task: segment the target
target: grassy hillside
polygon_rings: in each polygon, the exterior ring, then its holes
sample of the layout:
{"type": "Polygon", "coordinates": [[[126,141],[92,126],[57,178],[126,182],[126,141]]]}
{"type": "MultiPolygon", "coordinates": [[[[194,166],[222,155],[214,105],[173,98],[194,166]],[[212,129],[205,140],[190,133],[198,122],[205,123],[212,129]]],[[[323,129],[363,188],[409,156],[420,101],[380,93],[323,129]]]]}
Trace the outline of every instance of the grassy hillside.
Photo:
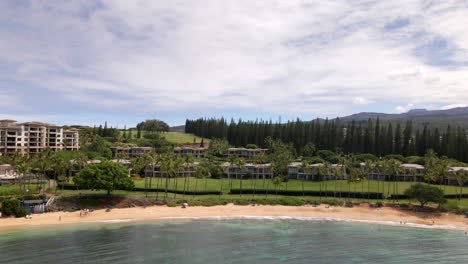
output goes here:
{"type": "MultiPolygon", "coordinates": [[[[196,142],[196,143],[200,143],[202,139],[201,137],[195,136],[192,134],[190,134],[182,132],[177,132],[174,131],[170,132],[164,132],[160,134],[165,137],[165,139],[172,143],[179,144],[183,144],[194,143],[194,138],[196,142]]],[[[135,138],[137,134],[137,130],[132,130],[131,132],[133,137],[135,138]]],[[[209,139],[204,138],[204,143],[208,143],[209,139]]],[[[142,135],[143,135],[148,132],[145,131],[141,131],[142,135]]],[[[128,134],[131,131],[127,131],[128,134]]],[[[123,133],[123,131],[120,132],[123,133]]]]}
{"type": "MultiPolygon", "coordinates": [[[[202,139],[202,138],[192,135],[194,134],[189,134],[181,132],[167,132],[163,134],[164,136],[169,142],[181,144],[188,143],[193,143],[195,138],[196,143],[200,143],[202,139]]],[[[204,141],[204,143],[208,143],[210,141],[207,139],[203,139],[204,141]]]]}

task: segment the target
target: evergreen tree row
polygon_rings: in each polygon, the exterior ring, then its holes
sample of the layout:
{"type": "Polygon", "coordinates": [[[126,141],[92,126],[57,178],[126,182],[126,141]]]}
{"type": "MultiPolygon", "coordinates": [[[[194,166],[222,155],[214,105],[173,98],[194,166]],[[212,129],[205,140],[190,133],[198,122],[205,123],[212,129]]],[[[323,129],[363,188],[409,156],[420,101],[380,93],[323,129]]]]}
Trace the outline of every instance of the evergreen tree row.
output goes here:
{"type": "Polygon", "coordinates": [[[317,120],[304,122],[300,120],[292,121],[285,123],[274,123],[270,121],[254,121],[232,120],[228,123],[225,119],[220,119],[208,119],[186,120],[185,129],[186,133],[191,133],[201,137],[210,138],[225,138],[233,145],[239,147],[249,144],[265,147],[265,139],[269,137],[282,140],[287,143],[292,143],[299,154],[303,154],[307,146],[314,145],[316,149],[333,151],[346,154],[355,153],[369,153],[379,156],[383,156],[391,154],[400,154],[406,156],[423,156],[429,149],[433,149],[436,153],[468,163],[468,142],[465,129],[448,126],[443,132],[437,128],[431,129],[426,126],[422,129],[415,129],[411,120],[403,124],[397,123],[382,124],[379,119],[375,120],[368,120],[367,124],[353,122],[346,124],[341,124],[339,119],[331,120],[317,120]]]}

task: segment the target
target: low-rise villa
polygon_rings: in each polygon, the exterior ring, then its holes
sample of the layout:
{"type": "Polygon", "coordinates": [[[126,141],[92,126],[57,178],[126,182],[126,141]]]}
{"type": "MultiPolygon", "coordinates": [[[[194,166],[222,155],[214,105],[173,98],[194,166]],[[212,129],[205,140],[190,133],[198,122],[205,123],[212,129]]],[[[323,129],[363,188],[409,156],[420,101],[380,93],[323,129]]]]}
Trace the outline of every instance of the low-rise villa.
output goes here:
{"type": "Polygon", "coordinates": [[[181,157],[189,156],[189,155],[195,158],[202,158],[206,156],[206,152],[207,148],[203,147],[195,147],[186,146],[182,147],[178,147],[174,148],[174,152],[175,154],[180,156],[181,157]]]}
{"type": "Polygon", "coordinates": [[[118,158],[125,157],[131,158],[142,157],[145,153],[150,152],[154,149],[151,147],[111,147],[111,149],[114,158],[118,158]]]}
{"type": "Polygon", "coordinates": [[[232,155],[243,158],[247,159],[251,159],[256,156],[263,153],[264,155],[269,150],[267,149],[257,148],[253,149],[243,148],[228,148],[226,151],[226,155],[228,156],[232,155]]]}
{"type": "MultiPolygon", "coordinates": [[[[184,163],[183,165],[183,169],[177,171],[176,173],[177,173],[176,177],[196,177],[195,172],[196,172],[195,168],[199,165],[199,162],[195,162],[191,163],[184,163]]],[[[148,166],[150,167],[145,168],[145,177],[166,177],[166,175],[165,174],[161,172],[161,167],[159,164],[155,164],[152,166],[148,166]]]]}
{"type": "MultiPolygon", "coordinates": [[[[316,181],[331,180],[347,180],[347,170],[342,164],[330,164],[330,167],[326,169],[322,163],[313,164],[309,164],[306,170],[301,162],[291,162],[288,167],[288,178],[296,180],[316,181]]],[[[271,164],[259,164],[247,163],[241,168],[234,164],[227,162],[221,164],[223,171],[222,176],[226,178],[241,179],[273,179],[273,174],[271,168],[271,164]]],[[[416,164],[403,164],[400,166],[404,169],[397,175],[388,175],[385,171],[372,170],[366,178],[368,180],[395,181],[425,182],[424,173],[424,166],[416,164]]],[[[177,172],[177,177],[195,177],[196,170],[194,169],[201,163],[197,162],[184,164],[184,170],[177,172]]],[[[452,167],[448,175],[444,180],[444,184],[457,185],[457,181],[454,175],[455,171],[462,170],[468,171],[468,167],[452,167]]],[[[157,164],[153,166],[153,172],[150,167],[145,169],[145,175],[148,177],[161,177],[160,166],[157,164]]]]}
{"type": "Polygon", "coordinates": [[[271,164],[255,164],[249,163],[245,164],[243,168],[240,168],[235,165],[228,162],[224,162],[221,166],[224,172],[222,176],[228,178],[233,178],[237,179],[241,178],[245,179],[249,178],[254,179],[271,179],[273,175],[271,171],[271,164]]]}
{"type": "Polygon", "coordinates": [[[336,180],[334,179],[341,180],[346,179],[346,173],[343,166],[339,164],[331,164],[329,169],[324,169],[324,164],[320,163],[313,164],[309,164],[308,168],[304,168],[302,162],[294,162],[288,165],[288,177],[291,179],[314,181],[323,180],[336,180]]]}

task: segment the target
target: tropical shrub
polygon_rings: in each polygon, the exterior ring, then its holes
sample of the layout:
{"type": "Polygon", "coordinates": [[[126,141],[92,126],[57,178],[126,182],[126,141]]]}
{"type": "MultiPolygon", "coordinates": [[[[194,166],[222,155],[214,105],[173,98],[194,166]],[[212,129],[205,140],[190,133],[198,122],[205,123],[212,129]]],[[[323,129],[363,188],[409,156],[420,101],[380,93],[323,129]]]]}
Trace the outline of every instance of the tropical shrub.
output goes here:
{"type": "Polygon", "coordinates": [[[21,203],[19,200],[13,199],[8,199],[10,200],[6,200],[2,201],[2,209],[1,211],[3,216],[8,216],[23,217],[27,215],[28,215],[28,211],[21,207],[21,203]]]}

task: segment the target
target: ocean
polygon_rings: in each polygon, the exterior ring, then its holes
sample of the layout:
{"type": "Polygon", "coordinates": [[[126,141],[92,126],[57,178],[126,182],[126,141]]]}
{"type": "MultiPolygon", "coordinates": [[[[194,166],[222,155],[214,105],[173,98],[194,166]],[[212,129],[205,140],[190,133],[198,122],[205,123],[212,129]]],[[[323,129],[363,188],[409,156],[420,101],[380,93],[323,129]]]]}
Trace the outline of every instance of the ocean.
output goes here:
{"type": "Polygon", "coordinates": [[[266,263],[341,263],[357,263],[361,264],[376,263],[440,263],[468,263],[468,236],[461,231],[431,229],[319,220],[307,221],[290,219],[286,220],[269,219],[215,220],[172,220],[163,221],[120,223],[101,223],[64,227],[48,227],[17,231],[0,232],[0,263],[62,263],[113,263],[245,263],[261,264],[266,263]]]}

